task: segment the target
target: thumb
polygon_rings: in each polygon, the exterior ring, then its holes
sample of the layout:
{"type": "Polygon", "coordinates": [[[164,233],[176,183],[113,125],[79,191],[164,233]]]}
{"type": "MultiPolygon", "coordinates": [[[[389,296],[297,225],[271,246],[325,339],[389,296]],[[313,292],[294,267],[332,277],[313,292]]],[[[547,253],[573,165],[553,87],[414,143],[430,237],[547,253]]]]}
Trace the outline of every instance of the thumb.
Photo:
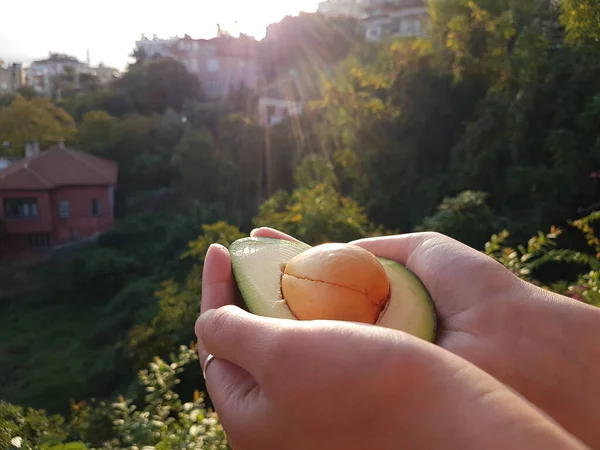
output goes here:
{"type": "Polygon", "coordinates": [[[276,346],[280,346],[282,325],[279,321],[258,316],[245,311],[236,306],[228,305],[220,308],[207,311],[198,318],[195,328],[196,334],[205,352],[212,354],[215,358],[211,365],[215,365],[219,360],[226,361],[242,369],[248,373],[259,383],[263,380],[263,374],[267,372],[277,355],[276,346]]]}

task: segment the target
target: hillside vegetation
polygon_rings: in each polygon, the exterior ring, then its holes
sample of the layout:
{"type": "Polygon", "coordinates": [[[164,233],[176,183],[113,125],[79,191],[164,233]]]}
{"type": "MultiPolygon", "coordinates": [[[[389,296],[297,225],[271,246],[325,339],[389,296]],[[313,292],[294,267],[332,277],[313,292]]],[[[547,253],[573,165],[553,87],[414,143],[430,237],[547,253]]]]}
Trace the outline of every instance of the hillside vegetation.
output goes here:
{"type": "Polygon", "coordinates": [[[580,12],[583,8],[599,17],[600,9],[592,0],[564,0],[558,10],[536,0],[449,0],[430,4],[432,25],[426,38],[367,44],[348,31],[349,23],[327,23],[313,14],[287,19],[285,26],[272,28],[269,55],[276,74],[293,65],[312,68],[310,82],[318,77],[319,94],[301,117],[292,117],[264,133],[251,106],[258,94],[243,88],[227,101],[205,102],[200,84],[177,61],[137,59],[121,82],[100,90],[60,100],[21,97],[0,102],[0,141],[19,142],[22,120],[34,126],[42,144],[66,135],[68,146],[117,161],[120,166],[116,228],[92,246],[38,269],[44,288],[0,302],[0,448],[88,449],[181,448],[226,449],[226,440],[217,416],[211,412],[194,349],[193,325],[201,302],[201,271],[205,252],[213,241],[227,245],[262,225],[277,228],[309,243],[342,242],[368,236],[426,230],[442,232],[492,256],[522,278],[574,299],[599,306],[600,242],[594,231],[600,208],[600,45],[597,25],[580,12]],[[556,21],[564,27],[565,40],[549,40],[548,24],[556,21]],[[326,25],[333,48],[325,53],[315,34],[326,25]],[[281,48],[285,41],[305,44],[281,48]]]}

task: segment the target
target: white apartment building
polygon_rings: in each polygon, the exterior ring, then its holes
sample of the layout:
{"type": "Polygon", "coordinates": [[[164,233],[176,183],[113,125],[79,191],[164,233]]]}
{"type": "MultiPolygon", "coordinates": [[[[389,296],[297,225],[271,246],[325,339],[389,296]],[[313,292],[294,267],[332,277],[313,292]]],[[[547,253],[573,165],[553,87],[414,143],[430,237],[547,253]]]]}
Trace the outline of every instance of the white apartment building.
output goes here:
{"type": "Polygon", "coordinates": [[[377,41],[397,36],[416,37],[422,36],[429,18],[425,0],[361,0],[366,13],[362,21],[365,31],[366,40],[377,41]]]}
{"type": "Polygon", "coordinates": [[[319,3],[317,12],[327,16],[341,16],[361,18],[363,14],[362,8],[359,4],[361,0],[327,0],[319,3]]]}
{"type": "Polygon", "coordinates": [[[93,71],[87,63],[79,61],[77,58],[63,54],[55,53],[50,53],[48,59],[33,61],[26,71],[26,75],[27,85],[31,86],[39,93],[43,95],[50,95],[52,91],[52,80],[57,76],[62,74],[68,69],[72,70],[75,75],[84,74],[93,74],[93,71]]]}
{"type": "Polygon", "coordinates": [[[0,94],[16,92],[25,82],[23,69],[21,63],[13,63],[9,65],[5,65],[0,59],[0,94]]]}
{"type": "Polygon", "coordinates": [[[140,40],[136,41],[137,50],[138,49],[142,50],[146,55],[148,57],[158,56],[165,57],[170,55],[172,46],[180,40],[177,36],[166,39],[158,38],[156,34],[153,35],[152,39],[147,38],[143,33],[140,40]]]}
{"type": "Polygon", "coordinates": [[[365,36],[367,40],[376,41],[396,36],[422,36],[428,17],[428,13],[425,0],[327,0],[319,3],[318,12],[328,16],[339,16],[354,17],[360,20],[365,30],[365,36]]]}

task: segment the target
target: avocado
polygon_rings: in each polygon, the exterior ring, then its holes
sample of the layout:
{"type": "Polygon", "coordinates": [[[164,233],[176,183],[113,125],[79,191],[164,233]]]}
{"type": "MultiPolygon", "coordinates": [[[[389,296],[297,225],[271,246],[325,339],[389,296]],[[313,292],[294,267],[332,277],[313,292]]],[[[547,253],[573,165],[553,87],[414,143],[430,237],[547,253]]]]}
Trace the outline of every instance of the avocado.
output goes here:
{"type": "MultiPolygon", "coordinates": [[[[251,313],[262,316],[281,319],[298,320],[284,297],[282,289],[282,279],[287,266],[299,255],[310,250],[319,248],[302,243],[268,238],[245,238],[236,241],[229,246],[234,277],[246,306],[251,313]]],[[[424,285],[414,273],[397,262],[381,258],[374,258],[382,265],[389,280],[389,296],[377,321],[373,325],[399,330],[430,342],[434,341],[436,336],[437,320],[435,307],[431,297],[424,285]]],[[[348,286],[352,286],[353,280],[348,280],[348,286]]]]}

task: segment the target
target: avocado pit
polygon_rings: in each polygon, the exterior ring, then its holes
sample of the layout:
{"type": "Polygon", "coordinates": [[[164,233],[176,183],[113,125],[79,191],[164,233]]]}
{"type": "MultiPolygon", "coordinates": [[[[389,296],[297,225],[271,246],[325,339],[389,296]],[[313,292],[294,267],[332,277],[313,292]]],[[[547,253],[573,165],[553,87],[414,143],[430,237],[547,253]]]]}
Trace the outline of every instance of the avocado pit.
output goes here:
{"type": "Polygon", "coordinates": [[[363,248],[349,244],[324,244],[305,251],[292,258],[285,266],[281,280],[281,290],[283,299],[295,317],[300,320],[334,320],[376,324],[390,297],[390,281],[383,266],[377,257],[363,248]]]}

